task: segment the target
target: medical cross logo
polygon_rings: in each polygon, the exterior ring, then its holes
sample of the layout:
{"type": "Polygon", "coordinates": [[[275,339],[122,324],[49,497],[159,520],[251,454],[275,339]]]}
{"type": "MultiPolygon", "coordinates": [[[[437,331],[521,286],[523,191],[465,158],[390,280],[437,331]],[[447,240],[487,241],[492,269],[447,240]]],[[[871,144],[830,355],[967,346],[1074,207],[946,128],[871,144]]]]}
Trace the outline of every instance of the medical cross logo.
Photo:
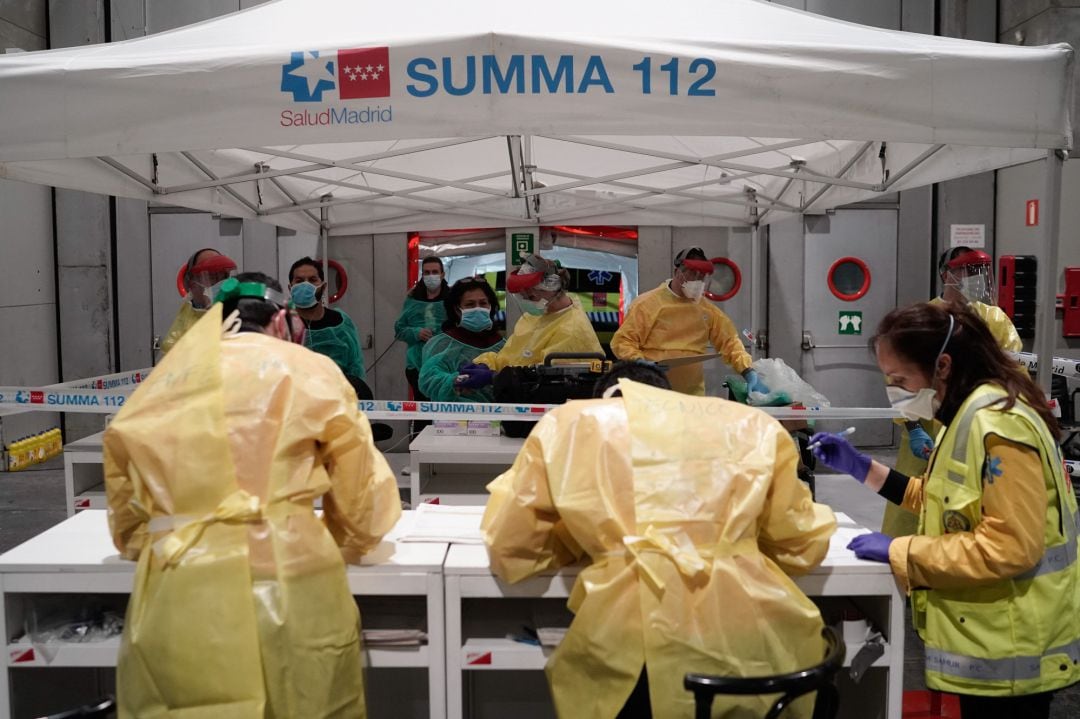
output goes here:
{"type": "Polygon", "coordinates": [[[323,102],[323,93],[337,89],[340,100],[390,97],[389,47],[339,49],[336,54],[317,51],[299,51],[291,53],[289,62],[282,65],[281,92],[290,93],[294,102],[323,102]]]}

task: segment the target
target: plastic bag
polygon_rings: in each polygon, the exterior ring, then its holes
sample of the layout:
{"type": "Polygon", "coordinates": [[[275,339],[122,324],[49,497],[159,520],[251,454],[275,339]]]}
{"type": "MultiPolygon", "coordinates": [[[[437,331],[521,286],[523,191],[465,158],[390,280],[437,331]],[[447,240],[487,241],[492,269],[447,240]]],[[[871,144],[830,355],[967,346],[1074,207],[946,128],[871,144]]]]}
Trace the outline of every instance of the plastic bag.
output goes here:
{"type": "MultiPolygon", "coordinates": [[[[807,383],[791,368],[780,358],[757,359],[751,367],[757,372],[761,379],[770,388],[770,396],[777,393],[783,393],[789,396],[792,402],[801,404],[806,407],[831,407],[830,401],[807,383]]],[[[756,398],[751,397],[751,402],[756,398]]]]}

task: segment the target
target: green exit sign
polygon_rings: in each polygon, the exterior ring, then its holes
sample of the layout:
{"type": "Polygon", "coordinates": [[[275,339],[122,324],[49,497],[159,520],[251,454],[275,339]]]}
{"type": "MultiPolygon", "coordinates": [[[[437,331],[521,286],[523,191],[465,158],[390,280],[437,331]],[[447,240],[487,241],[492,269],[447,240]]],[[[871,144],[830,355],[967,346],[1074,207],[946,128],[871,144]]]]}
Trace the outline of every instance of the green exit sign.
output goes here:
{"type": "Polygon", "coordinates": [[[512,266],[518,266],[522,264],[525,256],[535,253],[535,235],[531,233],[511,233],[512,260],[512,266]]]}
{"type": "Polygon", "coordinates": [[[838,334],[843,335],[862,335],[862,326],[863,320],[861,311],[840,311],[838,318],[838,334]]]}

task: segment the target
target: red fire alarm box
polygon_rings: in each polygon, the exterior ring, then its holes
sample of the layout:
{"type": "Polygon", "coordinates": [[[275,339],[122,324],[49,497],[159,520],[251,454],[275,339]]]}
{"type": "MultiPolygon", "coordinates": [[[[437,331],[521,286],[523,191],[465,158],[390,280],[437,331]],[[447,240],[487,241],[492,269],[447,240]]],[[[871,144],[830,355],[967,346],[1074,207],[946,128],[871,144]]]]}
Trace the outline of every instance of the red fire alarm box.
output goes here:
{"type": "Polygon", "coordinates": [[[999,258],[998,269],[998,304],[1011,320],[1021,338],[1032,338],[1034,334],[1036,300],[1037,260],[1035,256],[1016,256],[1006,255],[999,258]]]}
{"type": "Polygon", "coordinates": [[[1065,290],[1063,306],[1063,337],[1080,337],[1080,267],[1067,267],[1065,271],[1065,290]]]}

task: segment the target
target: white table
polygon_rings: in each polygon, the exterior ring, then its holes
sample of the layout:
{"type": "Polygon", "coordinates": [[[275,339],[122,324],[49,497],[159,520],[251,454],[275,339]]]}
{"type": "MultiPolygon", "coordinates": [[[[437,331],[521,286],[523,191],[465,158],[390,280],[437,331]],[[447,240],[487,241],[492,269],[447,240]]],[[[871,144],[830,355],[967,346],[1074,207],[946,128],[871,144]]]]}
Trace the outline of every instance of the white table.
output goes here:
{"type": "Polygon", "coordinates": [[[68,516],[73,516],[78,509],[106,509],[103,464],[102,431],[64,445],[63,451],[65,479],[65,490],[68,516]]]}
{"type": "MultiPolygon", "coordinates": [[[[464,708],[466,682],[480,672],[543,669],[551,650],[506,639],[504,635],[511,621],[490,602],[494,599],[563,600],[569,595],[580,567],[572,567],[509,585],[491,575],[484,546],[455,544],[450,547],[444,567],[446,608],[447,686],[447,717],[455,719],[465,716],[497,715],[475,702],[464,708]],[[480,605],[471,611],[470,602],[480,605]]],[[[839,681],[843,717],[901,719],[902,679],[904,652],[904,600],[887,565],[859,560],[845,546],[853,535],[864,531],[845,516],[838,513],[839,529],[833,538],[826,559],[812,574],[795,579],[798,586],[818,603],[826,604],[852,597],[875,626],[882,628],[887,640],[886,650],[856,686],[842,671],[839,681]]],[[[529,716],[550,716],[554,710],[544,706],[532,714],[522,707],[515,715],[520,719],[529,716]]],[[[848,645],[848,662],[861,645],[848,645]]],[[[517,625],[530,619],[526,612],[517,625]]]]}
{"type": "MultiPolygon", "coordinates": [[[[20,635],[24,617],[41,595],[127,595],[131,592],[135,563],[120,559],[110,539],[105,511],[85,510],[0,556],[0,635],[5,641],[4,667],[0,674],[0,719],[11,717],[13,699],[10,673],[64,667],[115,667],[120,638],[95,643],[47,645],[45,654],[27,642],[12,643],[13,635],[20,635]]],[[[348,582],[353,595],[360,597],[420,597],[424,602],[428,645],[399,647],[365,647],[365,665],[373,669],[398,668],[427,669],[430,717],[445,717],[445,690],[444,599],[441,569],[448,547],[447,543],[394,541],[413,519],[408,511],[387,538],[357,566],[348,566],[348,582]]],[[[364,622],[367,627],[371,619],[365,613],[364,622]]]]}
{"type": "Polygon", "coordinates": [[[498,469],[512,466],[524,442],[524,438],[436,435],[434,426],[427,426],[410,444],[411,474],[411,489],[410,500],[414,507],[419,502],[437,500],[444,504],[476,505],[486,502],[487,493],[484,487],[498,469]],[[456,465],[452,471],[440,471],[435,467],[449,465],[456,465]],[[476,465],[485,465],[479,470],[476,465]]]}

